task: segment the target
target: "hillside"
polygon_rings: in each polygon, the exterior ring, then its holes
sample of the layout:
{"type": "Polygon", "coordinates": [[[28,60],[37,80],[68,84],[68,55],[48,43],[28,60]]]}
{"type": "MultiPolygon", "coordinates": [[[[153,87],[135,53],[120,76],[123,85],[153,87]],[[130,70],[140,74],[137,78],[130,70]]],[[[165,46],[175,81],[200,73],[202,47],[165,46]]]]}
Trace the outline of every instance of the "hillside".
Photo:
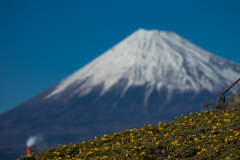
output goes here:
{"type": "Polygon", "coordinates": [[[115,159],[142,159],[146,160],[163,159],[187,159],[191,160],[202,159],[219,159],[236,160],[240,159],[240,124],[239,120],[240,116],[240,110],[235,109],[227,112],[214,109],[215,110],[192,113],[186,116],[175,117],[175,120],[166,124],[159,122],[155,125],[144,126],[140,128],[136,129],[135,128],[120,132],[107,135],[105,134],[101,137],[95,137],[89,141],[76,144],[64,145],[59,144],[60,147],[32,154],[31,156],[27,156],[19,157],[19,160],[38,160],[42,159],[46,160],[61,159],[65,160],[69,159],[76,160],[88,159],[92,160],[115,159]]]}

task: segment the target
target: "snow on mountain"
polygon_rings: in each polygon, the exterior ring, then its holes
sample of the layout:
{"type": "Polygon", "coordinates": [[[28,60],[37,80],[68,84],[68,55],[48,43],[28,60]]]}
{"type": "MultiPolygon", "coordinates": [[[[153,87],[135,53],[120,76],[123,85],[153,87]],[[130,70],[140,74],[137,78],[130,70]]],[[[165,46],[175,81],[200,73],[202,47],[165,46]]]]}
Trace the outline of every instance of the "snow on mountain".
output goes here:
{"type": "MultiPolygon", "coordinates": [[[[234,81],[240,77],[240,69],[239,65],[217,56],[197,46],[175,33],[167,31],[149,30],[142,29],[140,28],[129,36],[101,55],[60,82],[56,89],[46,96],[45,99],[58,95],[71,85],[76,85],[82,82],[87,78],[89,79],[79,86],[69,97],[70,98],[76,94],[80,97],[88,94],[97,84],[105,84],[100,94],[103,95],[115,84],[121,79],[124,78],[128,79],[128,83],[123,90],[121,96],[123,96],[130,86],[137,86],[146,84],[144,102],[146,103],[155,86],[159,92],[162,86],[167,87],[169,93],[167,98],[171,98],[171,92],[176,89],[182,92],[187,91],[193,91],[198,92],[202,90],[207,90],[213,93],[221,91],[222,87],[230,85],[234,81]]],[[[234,89],[232,92],[236,92],[234,89]]]]}

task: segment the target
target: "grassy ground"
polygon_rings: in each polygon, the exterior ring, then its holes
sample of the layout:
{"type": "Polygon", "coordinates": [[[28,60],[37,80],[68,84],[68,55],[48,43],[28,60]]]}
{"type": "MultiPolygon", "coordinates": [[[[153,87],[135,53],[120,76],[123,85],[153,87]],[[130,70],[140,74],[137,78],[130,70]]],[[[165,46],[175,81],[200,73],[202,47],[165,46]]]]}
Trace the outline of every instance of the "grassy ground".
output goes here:
{"type": "Polygon", "coordinates": [[[108,135],[105,134],[101,137],[95,137],[89,141],[76,144],[64,145],[60,144],[58,148],[48,150],[36,153],[29,156],[20,157],[19,160],[42,160],[40,159],[49,160],[57,159],[68,160],[76,160],[91,159],[89,160],[125,159],[129,160],[136,159],[152,160],[159,159],[170,159],[178,160],[182,159],[195,160],[199,159],[236,160],[240,160],[240,110],[235,110],[226,112],[215,109],[211,111],[203,111],[200,113],[191,113],[186,116],[178,117],[173,121],[165,124],[160,122],[155,125],[144,126],[141,128],[128,130],[108,135]]]}

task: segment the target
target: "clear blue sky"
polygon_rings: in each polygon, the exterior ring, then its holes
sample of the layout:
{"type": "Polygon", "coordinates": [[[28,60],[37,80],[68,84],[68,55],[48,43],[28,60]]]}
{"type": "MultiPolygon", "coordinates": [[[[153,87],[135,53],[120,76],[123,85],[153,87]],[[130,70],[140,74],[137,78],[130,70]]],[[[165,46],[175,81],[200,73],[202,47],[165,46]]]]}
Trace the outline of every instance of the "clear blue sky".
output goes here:
{"type": "Polygon", "coordinates": [[[240,0],[129,0],[57,0],[0,0],[0,114],[13,108],[28,100],[61,80],[89,62],[107,50],[139,28],[174,31],[197,45],[215,54],[240,64],[240,0]]]}

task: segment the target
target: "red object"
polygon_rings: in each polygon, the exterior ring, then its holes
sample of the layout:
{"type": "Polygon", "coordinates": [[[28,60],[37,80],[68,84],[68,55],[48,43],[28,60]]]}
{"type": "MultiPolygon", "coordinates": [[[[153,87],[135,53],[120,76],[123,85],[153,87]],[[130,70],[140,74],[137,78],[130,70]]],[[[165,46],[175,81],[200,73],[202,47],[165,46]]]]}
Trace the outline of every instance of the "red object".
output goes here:
{"type": "Polygon", "coordinates": [[[31,147],[27,147],[27,155],[31,155],[31,147]]]}

